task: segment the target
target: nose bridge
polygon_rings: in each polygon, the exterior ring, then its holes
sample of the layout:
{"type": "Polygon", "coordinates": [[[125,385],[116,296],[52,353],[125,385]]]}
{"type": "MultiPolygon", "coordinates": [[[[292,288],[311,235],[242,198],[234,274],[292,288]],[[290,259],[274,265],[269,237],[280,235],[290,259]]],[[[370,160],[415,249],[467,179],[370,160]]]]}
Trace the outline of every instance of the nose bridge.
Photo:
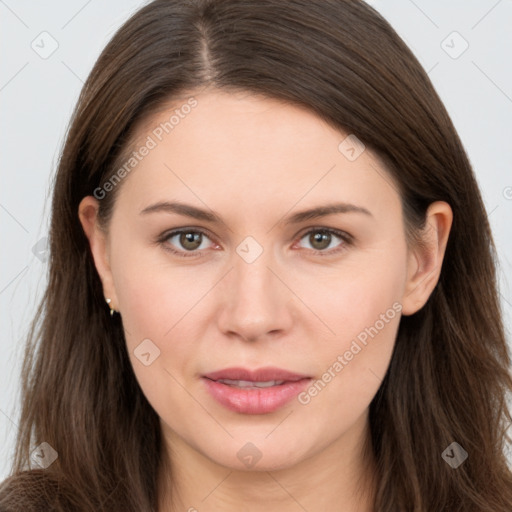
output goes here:
{"type": "Polygon", "coordinates": [[[270,293],[275,286],[273,282],[273,275],[269,268],[272,267],[272,261],[266,256],[261,256],[250,264],[241,258],[236,258],[235,261],[233,277],[234,281],[234,288],[238,297],[238,302],[242,302],[251,297],[255,298],[251,301],[254,305],[255,300],[267,299],[263,302],[268,302],[275,294],[270,293]]]}
{"type": "Polygon", "coordinates": [[[270,248],[266,249],[259,245],[259,249],[254,240],[243,240],[237,248],[237,254],[233,254],[233,271],[229,273],[228,279],[225,285],[225,293],[224,310],[221,315],[221,330],[235,332],[245,339],[255,339],[272,331],[282,330],[289,327],[289,314],[286,310],[287,299],[286,295],[289,291],[274,274],[276,270],[276,262],[272,256],[273,252],[270,248]]]}

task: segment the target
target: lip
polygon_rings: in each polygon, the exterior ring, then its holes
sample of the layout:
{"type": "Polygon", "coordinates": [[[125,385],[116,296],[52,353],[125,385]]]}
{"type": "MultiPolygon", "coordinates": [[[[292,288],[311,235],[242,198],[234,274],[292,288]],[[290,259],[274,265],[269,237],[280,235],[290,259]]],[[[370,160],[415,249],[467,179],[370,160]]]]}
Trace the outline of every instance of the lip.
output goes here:
{"type": "Polygon", "coordinates": [[[295,381],[311,377],[307,375],[290,372],[286,370],[275,367],[265,367],[253,370],[251,370],[239,367],[234,367],[216,371],[203,375],[203,377],[216,381],[221,379],[238,380],[243,380],[257,382],[262,382],[274,380],[295,381]]]}
{"type": "Polygon", "coordinates": [[[203,375],[202,379],[210,395],[219,403],[230,410],[244,414],[266,414],[274,412],[287,404],[309,384],[312,377],[273,367],[266,367],[253,370],[242,368],[228,368],[216,371],[203,375]],[[250,388],[240,388],[217,381],[222,379],[231,380],[239,380],[255,382],[285,381],[281,384],[258,389],[250,388]]]}

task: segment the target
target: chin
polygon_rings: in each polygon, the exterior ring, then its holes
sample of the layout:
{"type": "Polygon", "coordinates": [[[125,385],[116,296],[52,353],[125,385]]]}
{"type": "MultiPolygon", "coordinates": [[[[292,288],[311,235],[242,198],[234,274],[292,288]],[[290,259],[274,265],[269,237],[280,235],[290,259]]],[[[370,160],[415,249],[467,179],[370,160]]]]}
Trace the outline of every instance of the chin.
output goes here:
{"type": "Polygon", "coordinates": [[[281,444],[277,447],[267,440],[260,442],[239,442],[237,441],[231,442],[229,448],[226,444],[220,445],[220,451],[213,453],[207,449],[203,453],[211,460],[215,463],[221,465],[234,471],[251,472],[261,472],[285,470],[292,467],[301,462],[306,456],[302,449],[295,449],[291,447],[286,447],[281,444]]]}

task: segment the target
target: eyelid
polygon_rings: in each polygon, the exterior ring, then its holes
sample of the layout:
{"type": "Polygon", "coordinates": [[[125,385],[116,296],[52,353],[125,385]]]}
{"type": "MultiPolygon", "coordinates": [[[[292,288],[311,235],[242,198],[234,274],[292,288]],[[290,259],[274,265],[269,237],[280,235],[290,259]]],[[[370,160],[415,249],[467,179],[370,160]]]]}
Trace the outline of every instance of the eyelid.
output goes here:
{"type": "Polygon", "coordinates": [[[353,241],[354,237],[347,232],[339,229],[325,226],[317,226],[311,226],[306,228],[295,236],[301,238],[305,235],[311,232],[317,232],[321,231],[333,234],[339,237],[348,241],[353,241]]]}
{"type": "Polygon", "coordinates": [[[300,241],[306,235],[312,232],[322,232],[334,235],[339,238],[344,242],[334,249],[324,250],[306,249],[310,254],[317,255],[324,257],[333,256],[337,255],[342,251],[346,249],[348,245],[353,245],[354,241],[354,237],[345,231],[324,226],[310,226],[295,237],[300,241]]]}
{"type": "Polygon", "coordinates": [[[196,250],[192,251],[177,250],[173,248],[167,243],[170,238],[182,233],[199,233],[211,240],[215,244],[220,245],[215,240],[215,239],[208,231],[203,228],[191,226],[189,227],[178,228],[166,231],[157,238],[156,242],[162,245],[164,249],[174,254],[179,256],[195,258],[204,256],[204,250],[200,251],[196,250]]]}
{"type": "MultiPolygon", "coordinates": [[[[168,251],[179,256],[195,258],[204,256],[205,250],[197,251],[199,250],[190,251],[178,250],[171,248],[167,242],[170,238],[182,233],[199,233],[205,236],[215,244],[220,245],[215,239],[206,229],[198,227],[191,226],[187,227],[178,228],[166,231],[159,236],[156,241],[164,247],[168,251]]],[[[337,254],[345,249],[347,245],[352,245],[354,241],[354,237],[347,232],[337,229],[324,226],[310,226],[298,234],[293,237],[298,242],[308,234],[312,232],[322,232],[332,234],[341,239],[344,243],[338,248],[327,250],[306,249],[309,253],[314,255],[329,256],[337,254]]]]}

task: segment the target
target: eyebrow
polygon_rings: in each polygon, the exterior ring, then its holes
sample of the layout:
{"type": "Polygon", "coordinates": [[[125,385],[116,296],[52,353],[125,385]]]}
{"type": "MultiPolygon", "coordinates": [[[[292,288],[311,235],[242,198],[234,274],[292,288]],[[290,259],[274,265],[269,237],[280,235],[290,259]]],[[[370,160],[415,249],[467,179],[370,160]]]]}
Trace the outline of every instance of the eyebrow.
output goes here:
{"type": "MultiPolygon", "coordinates": [[[[177,202],[160,201],[143,209],[140,213],[142,215],[158,212],[173,213],[193,218],[199,220],[207,222],[223,224],[222,219],[216,214],[210,211],[193,206],[188,204],[177,202]]],[[[295,224],[333,214],[348,213],[360,213],[368,216],[373,217],[372,213],[364,207],[358,206],[348,203],[333,203],[305,210],[295,213],[284,219],[285,224],[295,224]]]]}

